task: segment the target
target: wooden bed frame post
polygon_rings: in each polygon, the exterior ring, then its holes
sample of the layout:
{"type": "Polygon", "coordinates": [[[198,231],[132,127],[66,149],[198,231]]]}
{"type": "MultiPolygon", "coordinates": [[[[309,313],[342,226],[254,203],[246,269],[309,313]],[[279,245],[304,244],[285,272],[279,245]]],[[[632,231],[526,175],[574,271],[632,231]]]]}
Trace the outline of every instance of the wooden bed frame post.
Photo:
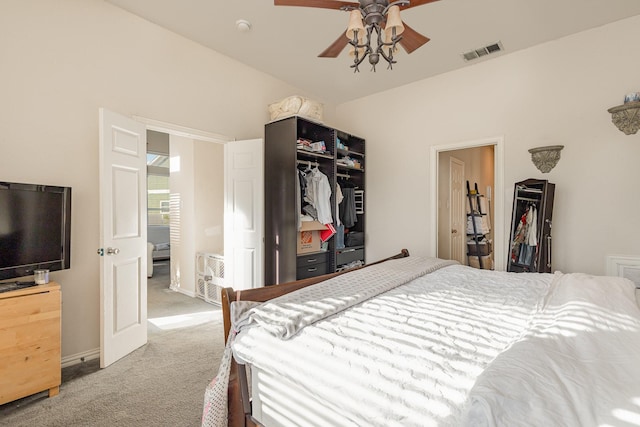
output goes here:
{"type": "MultiPolygon", "coordinates": [[[[247,301],[264,302],[276,297],[280,296],[354,270],[350,269],[338,272],[287,283],[240,291],[236,291],[229,286],[221,290],[221,302],[223,314],[224,338],[226,344],[231,328],[231,321],[230,304],[234,301],[247,301]]],[[[228,394],[228,427],[258,427],[257,422],[253,419],[245,366],[239,365],[232,358],[229,381],[228,394]]],[[[403,249],[399,254],[359,268],[365,268],[369,266],[393,259],[408,257],[409,253],[407,249],[403,249]]]]}
{"type": "MultiPolygon", "coordinates": [[[[246,427],[246,415],[244,409],[244,401],[241,390],[238,365],[234,359],[231,360],[230,372],[228,388],[228,427],[246,427]]],[[[232,300],[229,300],[230,289],[234,293],[231,288],[224,288],[221,294],[221,303],[223,311],[224,333],[224,341],[227,342],[231,327],[230,314],[230,304],[232,300]]],[[[250,413],[250,408],[248,412],[250,413]]]]}

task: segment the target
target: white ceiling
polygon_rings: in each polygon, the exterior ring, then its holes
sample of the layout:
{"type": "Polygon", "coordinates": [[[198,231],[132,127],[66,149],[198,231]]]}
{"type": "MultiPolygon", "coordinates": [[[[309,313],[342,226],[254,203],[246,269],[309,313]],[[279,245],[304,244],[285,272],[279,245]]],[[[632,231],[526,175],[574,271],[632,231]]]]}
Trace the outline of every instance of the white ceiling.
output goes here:
{"type": "Polygon", "coordinates": [[[317,58],[318,54],[331,44],[346,28],[348,14],[343,11],[301,7],[274,6],[272,0],[121,0],[105,0],[143,18],[304,90],[308,95],[324,102],[341,103],[496,57],[628,17],[640,14],[640,0],[441,0],[402,12],[402,19],[415,30],[430,38],[430,42],[408,55],[401,49],[393,70],[388,70],[382,61],[374,74],[364,62],[359,73],[354,74],[346,48],[338,58],[317,58]],[[504,51],[466,63],[460,54],[501,40],[504,51]],[[249,20],[252,25],[251,31],[243,33],[236,30],[235,24],[238,19],[249,20]]]}

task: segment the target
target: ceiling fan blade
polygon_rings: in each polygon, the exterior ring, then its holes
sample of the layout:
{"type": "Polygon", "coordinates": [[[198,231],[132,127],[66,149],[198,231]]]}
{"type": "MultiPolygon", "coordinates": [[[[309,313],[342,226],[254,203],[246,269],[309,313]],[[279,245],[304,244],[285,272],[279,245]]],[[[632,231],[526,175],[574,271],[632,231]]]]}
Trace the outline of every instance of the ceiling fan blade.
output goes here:
{"type": "Polygon", "coordinates": [[[430,39],[414,30],[405,23],[403,22],[404,27],[404,31],[402,34],[402,38],[399,43],[404,48],[407,53],[411,53],[429,41],[430,39]]]}
{"type": "Polygon", "coordinates": [[[346,36],[346,31],[341,33],[340,37],[333,42],[325,51],[318,55],[318,57],[334,58],[338,56],[346,46],[348,44],[348,40],[346,36]]]}
{"type": "Polygon", "coordinates": [[[345,8],[345,10],[349,10],[360,7],[358,2],[351,2],[335,0],[274,0],[274,5],[279,6],[294,6],[309,7],[331,9],[339,10],[345,8]]]}
{"type": "Polygon", "coordinates": [[[410,0],[410,4],[406,5],[401,5],[399,6],[401,10],[412,8],[418,6],[419,6],[437,1],[439,0],[410,0]]]}

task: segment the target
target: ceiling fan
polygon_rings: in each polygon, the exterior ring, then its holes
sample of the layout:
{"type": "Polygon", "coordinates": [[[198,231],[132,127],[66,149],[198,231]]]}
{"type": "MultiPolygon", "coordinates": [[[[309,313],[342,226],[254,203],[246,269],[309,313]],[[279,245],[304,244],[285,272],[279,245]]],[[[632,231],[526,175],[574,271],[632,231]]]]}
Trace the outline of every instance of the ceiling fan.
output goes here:
{"type": "Polygon", "coordinates": [[[348,44],[352,44],[352,52],[355,56],[353,68],[358,72],[358,66],[368,55],[374,71],[380,55],[389,63],[389,68],[394,63],[393,54],[396,43],[400,44],[407,53],[411,53],[429,41],[430,39],[414,30],[399,19],[399,11],[434,2],[438,0],[402,0],[389,2],[388,0],[360,0],[356,2],[336,0],[274,0],[274,6],[297,6],[341,10],[350,12],[359,10],[364,24],[359,35],[354,33],[350,20],[350,27],[343,33],[325,50],[317,56],[334,58],[338,56],[348,44]],[[393,27],[393,33],[388,35],[386,41],[381,35],[385,28],[391,29],[389,22],[393,19],[397,20],[398,32],[393,27]],[[372,28],[374,33],[379,35],[377,48],[371,48],[372,28]],[[396,18],[391,18],[391,8],[397,6],[396,18]],[[367,38],[366,44],[363,37],[367,38]],[[392,49],[382,49],[388,47],[392,49]]]}

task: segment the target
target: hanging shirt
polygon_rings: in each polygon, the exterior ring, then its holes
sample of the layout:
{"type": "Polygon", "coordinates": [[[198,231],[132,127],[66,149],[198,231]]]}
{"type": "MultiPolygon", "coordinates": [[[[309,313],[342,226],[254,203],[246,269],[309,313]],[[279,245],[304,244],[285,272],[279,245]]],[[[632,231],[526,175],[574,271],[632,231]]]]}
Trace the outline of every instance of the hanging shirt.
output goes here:
{"type": "Polygon", "coordinates": [[[522,214],[522,215],[517,225],[512,243],[511,250],[511,258],[513,262],[518,262],[520,254],[521,246],[527,240],[528,230],[527,217],[529,213],[529,208],[522,214]]]}
{"type": "Polygon", "coordinates": [[[338,218],[336,218],[336,222],[337,226],[343,225],[342,224],[340,219],[339,210],[339,205],[342,201],[343,200],[343,196],[340,185],[337,182],[336,185],[335,199],[336,205],[336,212],[338,212],[338,218]]]}
{"type": "Polygon", "coordinates": [[[343,200],[340,206],[340,218],[342,222],[346,228],[350,228],[354,226],[357,221],[357,218],[355,206],[355,188],[351,187],[342,187],[343,200]]]}
{"type": "Polygon", "coordinates": [[[302,193],[301,186],[300,172],[299,169],[296,173],[295,183],[296,183],[296,225],[297,230],[301,230],[301,222],[300,218],[302,209],[301,202],[302,193]]]}
{"type": "Polygon", "coordinates": [[[307,173],[307,193],[305,199],[310,204],[316,209],[318,221],[323,224],[329,224],[333,222],[331,211],[330,199],[332,192],[327,176],[321,172],[318,168],[314,168],[310,173],[307,173]]]}
{"type": "Polygon", "coordinates": [[[529,210],[527,217],[528,226],[526,243],[530,246],[537,246],[537,211],[536,206],[532,205],[529,210]]]}

